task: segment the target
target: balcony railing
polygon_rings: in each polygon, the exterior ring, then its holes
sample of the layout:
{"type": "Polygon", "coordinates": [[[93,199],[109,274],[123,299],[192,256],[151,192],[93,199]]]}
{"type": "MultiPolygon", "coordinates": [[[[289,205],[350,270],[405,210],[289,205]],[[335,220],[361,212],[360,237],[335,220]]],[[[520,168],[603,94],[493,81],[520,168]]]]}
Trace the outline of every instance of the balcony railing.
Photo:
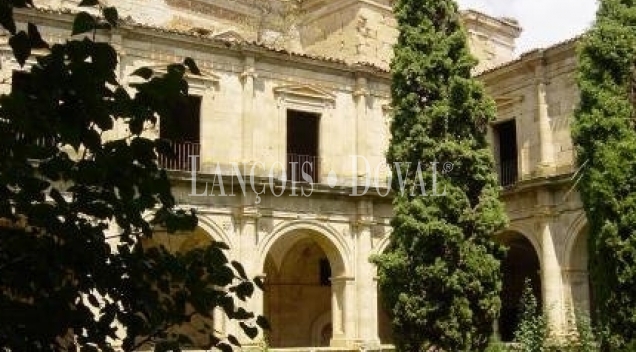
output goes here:
{"type": "Polygon", "coordinates": [[[508,160],[503,160],[499,163],[498,167],[498,171],[500,183],[501,186],[506,187],[514,185],[518,180],[518,164],[517,159],[512,159],[508,160]]]}
{"type": "MultiPolygon", "coordinates": [[[[173,155],[159,155],[159,162],[160,166],[168,170],[181,171],[192,171],[192,160],[191,156],[200,156],[200,143],[186,142],[172,142],[172,149],[173,155]]],[[[200,171],[200,157],[196,157],[195,160],[195,171],[200,171]]]]}
{"type": "Polygon", "coordinates": [[[303,173],[311,177],[312,183],[318,183],[319,167],[319,156],[294,154],[288,153],[287,156],[287,180],[298,182],[308,182],[307,176],[303,177],[303,173]]]}

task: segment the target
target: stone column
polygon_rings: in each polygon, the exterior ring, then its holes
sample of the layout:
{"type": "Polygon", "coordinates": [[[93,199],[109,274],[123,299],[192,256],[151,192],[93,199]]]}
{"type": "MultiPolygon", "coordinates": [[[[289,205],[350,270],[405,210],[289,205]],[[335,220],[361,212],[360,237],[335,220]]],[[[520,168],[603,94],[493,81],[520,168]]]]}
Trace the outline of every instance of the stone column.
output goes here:
{"type": "Polygon", "coordinates": [[[372,250],[373,203],[368,200],[361,200],[358,204],[358,219],[356,224],[357,234],[357,241],[356,246],[357,250],[356,259],[357,306],[358,314],[357,318],[358,334],[358,340],[368,348],[372,348],[380,345],[380,341],[378,335],[378,324],[376,268],[369,260],[372,250]]]}
{"type": "Polygon", "coordinates": [[[255,128],[253,111],[254,105],[254,82],[256,77],[255,68],[255,61],[254,57],[248,56],[244,58],[244,70],[241,76],[243,85],[242,100],[242,121],[241,125],[242,133],[242,141],[241,145],[242,151],[242,159],[245,164],[252,162],[254,159],[253,133],[255,128]]]}
{"type": "Polygon", "coordinates": [[[554,168],[554,154],[552,132],[548,110],[545,67],[545,63],[542,61],[537,65],[535,73],[536,79],[537,103],[537,118],[539,135],[540,151],[540,159],[538,167],[538,171],[540,175],[549,175],[554,168]]]}
{"type": "Polygon", "coordinates": [[[542,263],[541,273],[543,297],[543,307],[546,314],[551,331],[557,336],[562,335],[563,331],[563,308],[562,295],[563,289],[561,273],[561,269],[558,261],[554,238],[551,230],[552,224],[552,220],[550,214],[546,212],[540,216],[539,225],[539,231],[541,243],[541,255],[542,263]]]}
{"type": "Polygon", "coordinates": [[[347,278],[345,277],[335,277],[331,278],[332,296],[331,305],[332,303],[332,337],[331,346],[342,346],[346,345],[345,340],[346,340],[344,327],[344,307],[345,289],[347,278]]]}
{"type": "Polygon", "coordinates": [[[332,278],[332,319],[333,335],[330,343],[331,347],[349,348],[353,348],[356,340],[357,332],[356,328],[358,308],[356,301],[356,283],[353,277],[341,276],[332,278]]]}
{"type": "MultiPolygon", "coordinates": [[[[237,260],[242,264],[249,279],[251,279],[257,276],[263,276],[262,272],[263,268],[256,268],[257,259],[255,255],[257,252],[257,240],[258,220],[260,216],[258,209],[245,204],[235,215],[236,223],[240,225],[239,232],[239,248],[235,252],[237,256],[237,260]]],[[[264,312],[263,295],[261,290],[256,288],[252,297],[245,302],[239,302],[236,304],[257,315],[262,315],[264,312]]],[[[236,321],[232,325],[234,335],[237,337],[243,346],[254,346],[258,344],[262,336],[258,336],[254,339],[250,339],[242,330],[236,321]]]]}
{"type": "Polygon", "coordinates": [[[354,278],[349,278],[345,281],[344,292],[344,327],[346,346],[349,347],[353,347],[353,344],[356,339],[357,335],[356,323],[358,311],[358,307],[356,303],[356,290],[354,278]]]}

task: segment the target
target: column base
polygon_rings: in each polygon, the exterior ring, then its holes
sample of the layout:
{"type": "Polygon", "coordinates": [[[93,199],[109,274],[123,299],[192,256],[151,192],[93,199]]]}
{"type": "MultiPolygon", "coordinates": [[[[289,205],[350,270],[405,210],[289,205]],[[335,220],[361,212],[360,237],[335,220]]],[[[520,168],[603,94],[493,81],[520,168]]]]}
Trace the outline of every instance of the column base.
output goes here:
{"type": "Polygon", "coordinates": [[[366,340],[346,338],[347,337],[333,337],[330,342],[330,347],[335,347],[340,348],[360,350],[376,350],[381,347],[381,343],[379,339],[366,340]]]}

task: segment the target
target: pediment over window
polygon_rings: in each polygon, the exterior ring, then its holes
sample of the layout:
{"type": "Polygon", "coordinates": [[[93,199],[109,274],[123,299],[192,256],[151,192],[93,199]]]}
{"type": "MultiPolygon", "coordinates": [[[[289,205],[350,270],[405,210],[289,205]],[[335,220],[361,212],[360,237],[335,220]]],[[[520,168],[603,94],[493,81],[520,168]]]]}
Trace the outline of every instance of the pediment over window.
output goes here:
{"type": "Polygon", "coordinates": [[[301,98],[313,100],[319,100],[332,103],[335,102],[335,95],[331,92],[322,87],[314,85],[302,84],[287,84],[274,88],[274,94],[278,96],[301,98]]]}

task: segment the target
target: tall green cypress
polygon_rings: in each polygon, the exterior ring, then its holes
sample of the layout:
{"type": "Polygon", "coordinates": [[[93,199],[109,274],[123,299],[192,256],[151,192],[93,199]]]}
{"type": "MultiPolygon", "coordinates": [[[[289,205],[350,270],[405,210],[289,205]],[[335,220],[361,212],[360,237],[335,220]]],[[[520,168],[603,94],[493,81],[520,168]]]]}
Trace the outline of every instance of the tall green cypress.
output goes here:
{"type": "Polygon", "coordinates": [[[577,153],[577,159],[582,171],[579,188],[589,223],[589,237],[590,269],[598,312],[598,320],[610,334],[604,342],[604,348],[613,350],[632,350],[627,345],[636,341],[636,134],[634,100],[636,96],[635,76],[636,48],[636,1],[620,0],[601,0],[596,22],[591,30],[582,40],[579,50],[579,76],[578,81],[581,97],[573,125],[573,139],[577,153]]]}
{"type": "Polygon", "coordinates": [[[495,118],[495,104],[486,95],[482,85],[470,75],[477,62],[470,53],[455,0],[399,0],[393,5],[400,32],[394,51],[392,93],[394,114],[391,126],[392,140],[386,158],[393,169],[394,213],[392,239],[387,252],[373,259],[378,266],[381,290],[392,317],[396,346],[399,351],[425,351],[434,346],[447,351],[479,351],[485,348],[500,307],[501,276],[500,261],[503,251],[493,240],[494,234],[505,226],[506,219],[502,204],[499,200],[499,186],[494,172],[493,159],[486,138],[487,123],[495,118]],[[398,173],[403,176],[404,186],[402,190],[398,173]],[[437,192],[431,189],[437,176],[437,192]],[[439,162],[436,176],[432,163],[439,162]],[[452,163],[454,168],[444,167],[444,163],[452,163]],[[446,196],[434,196],[445,190],[446,196]],[[422,182],[426,188],[426,196],[422,191],[422,182]],[[422,172],[416,171],[419,162],[422,172]]]}

